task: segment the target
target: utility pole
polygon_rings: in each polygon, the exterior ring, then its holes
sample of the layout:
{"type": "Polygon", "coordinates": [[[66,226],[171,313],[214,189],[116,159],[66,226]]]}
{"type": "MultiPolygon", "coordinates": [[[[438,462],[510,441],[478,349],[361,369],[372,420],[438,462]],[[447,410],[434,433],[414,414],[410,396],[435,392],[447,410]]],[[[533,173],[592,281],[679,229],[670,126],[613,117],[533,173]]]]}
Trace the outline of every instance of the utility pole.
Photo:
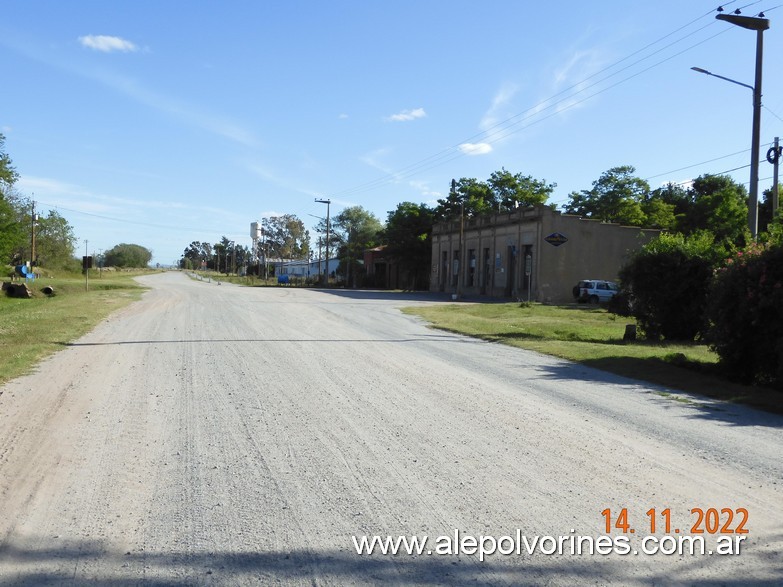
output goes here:
{"type": "MultiPolygon", "coordinates": [[[[460,200],[460,225],[459,250],[456,275],[457,279],[456,289],[456,293],[458,300],[461,296],[462,290],[462,282],[464,271],[463,272],[464,246],[464,198],[460,200]]],[[[452,178],[451,185],[451,193],[456,197],[456,181],[452,178]]]]}
{"type": "Polygon", "coordinates": [[[88,246],[88,241],[89,240],[85,239],[85,260],[84,264],[85,274],[85,281],[86,291],[89,291],[89,278],[88,280],[89,272],[88,246]]]}
{"type": "Polygon", "coordinates": [[[325,265],[324,282],[324,286],[327,287],[329,282],[329,251],[330,229],[330,207],[331,199],[317,199],[316,197],[315,202],[319,203],[323,203],[327,205],[326,230],[326,239],[325,250],[326,258],[325,265]]]}
{"type": "Polygon", "coordinates": [[[779,163],[781,156],[781,148],[779,142],[779,137],[774,137],[774,146],[768,151],[767,156],[768,161],[773,164],[773,177],[772,200],[772,219],[774,220],[779,204],[779,163]]]}
{"type": "Polygon", "coordinates": [[[762,88],[763,33],[769,28],[770,22],[761,12],[758,17],[740,16],[738,10],[733,14],[718,14],[715,18],[746,29],[756,31],[755,82],[753,88],[753,111],[752,134],[751,164],[749,194],[749,212],[748,223],[752,238],[756,240],[758,229],[758,195],[759,173],[760,141],[761,104],[762,88]]]}
{"type": "Polygon", "coordinates": [[[35,202],[33,199],[32,203],[31,216],[31,255],[30,268],[35,274],[34,268],[36,257],[36,237],[35,226],[37,219],[35,208],[35,202]]]}

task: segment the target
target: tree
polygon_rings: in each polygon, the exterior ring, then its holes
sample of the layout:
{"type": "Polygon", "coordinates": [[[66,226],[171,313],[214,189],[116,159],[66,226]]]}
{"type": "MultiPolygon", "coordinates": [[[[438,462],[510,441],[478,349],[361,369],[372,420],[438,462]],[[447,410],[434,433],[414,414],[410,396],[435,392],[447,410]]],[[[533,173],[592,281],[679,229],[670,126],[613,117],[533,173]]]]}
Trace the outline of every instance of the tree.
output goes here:
{"type": "Polygon", "coordinates": [[[642,204],[647,201],[650,190],[649,184],[644,180],[634,176],[635,170],[633,166],[626,165],[609,169],[605,172],[594,182],[592,190],[584,190],[580,193],[572,192],[569,196],[570,201],[564,209],[568,213],[610,222],[633,226],[644,226],[647,218],[643,209],[642,204]]]}
{"type": "Polygon", "coordinates": [[[18,208],[14,204],[14,196],[13,187],[18,178],[18,174],[12,165],[11,159],[5,151],[5,136],[0,132],[0,263],[15,263],[20,243],[24,241],[25,233],[22,226],[18,208]]]}
{"type": "Polygon", "coordinates": [[[435,212],[435,216],[438,221],[447,221],[459,218],[462,213],[467,218],[489,214],[498,208],[494,193],[488,184],[472,178],[462,178],[458,181],[453,181],[449,195],[444,199],[439,199],[435,212]]]}
{"type": "Polygon", "coordinates": [[[737,183],[728,176],[705,175],[697,178],[688,191],[689,205],[677,227],[681,232],[688,234],[702,230],[708,230],[715,236],[716,244],[730,250],[743,246],[748,241],[747,230],[748,209],[747,193],[743,185],[737,183]]]}
{"type": "Polygon", "coordinates": [[[372,248],[378,245],[383,226],[376,216],[359,205],[343,209],[334,219],[332,225],[333,232],[340,243],[337,254],[340,258],[340,266],[339,271],[346,277],[346,283],[353,287],[357,286],[363,254],[366,249],[372,248]]]}
{"type": "Polygon", "coordinates": [[[36,264],[49,268],[65,268],[73,265],[73,261],[77,239],[72,228],[65,218],[55,211],[50,210],[46,216],[40,216],[36,226],[36,264]]]}
{"type": "Polygon", "coordinates": [[[214,259],[213,246],[206,242],[194,241],[184,250],[182,259],[180,261],[181,268],[186,269],[197,269],[201,267],[203,262],[214,269],[214,259]]]}
{"type": "Polygon", "coordinates": [[[246,247],[239,245],[234,241],[229,240],[226,236],[223,236],[220,242],[213,245],[206,245],[211,247],[211,256],[207,259],[206,268],[213,269],[226,275],[238,272],[241,267],[246,266],[251,255],[250,250],[246,247]]]}
{"type": "Polygon", "coordinates": [[[399,267],[411,275],[413,281],[411,285],[413,289],[420,287],[428,281],[431,256],[431,232],[434,221],[434,211],[425,204],[416,204],[409,202],[403,202],[397,206],[396,210],[389,212],[387,221],[382,236],[382,241],[386,246],[386,252],[389,258],[397,263],[399,267]]]}
{"type": "Polygon", "coordinates": [[[0,195],[4,195],[6,189],[12,187],[18,179],[18,174],[12,164],[12,161],[10,157],[5,151],[5,136],[0,132],[0,195]]]}
{"type": "Polygon", "coordinates": [[[640,327],[650,340],[691,340],[705,332],[706,323],[705,314],[706,303],[714,268],[720,260],[720,253],[713,245],[713,236],[708,232],[700,232],[687,237],[681,234],[662,234],[633,254],[630,261],[620,271],[621,295],[630,301],[631,315],[635,317],[640,327]]]}
{"type": "Polygon", "coordinates": [[[675,230],[687,212],[691,204],[688,190],[678,184],[669,183],[652,191],[642,206],[647,218],[645,227],[675,230]]]}
{"type": "MultiPolygon", "coordinates": [[[[773,218],[773,190],[772,187],[764,191],[762,200],[759,204],[758,229],[759,234],[764,233],[770,233],[771,224],[780,223],[781,219],[779,213],[777,218],[773,218]]],[[[783,192],[780,185],[778,187],[778,202],[780,203],[783,192]]]]}
{"type": "Polygon", "coordinates": [[[262,225],[264,233],[264,243],[267,248],[268,255],[272,258],[287,259],[309,259],[309,233],[305,228],[304,223],[294,214],[285,214],[281,216],[262,219],[262,225]]]}
{"type": "Polygon", "coordinates": [[[493,202],[499,205],[500,209],[513,209],[517,207],[527,207],[544,204],[554,190],[557,184],[548,184],[544,181],[535,179],[530,176],[524,176],[520,173],[512,174],[503,168],[499,171],[493,172],[487,183],[493,195],[493,202]]]}
{"type": "Polygon", "coordinates": [[[0,263],[8,263],[13,264],[19,261],[18,256],[19,244],[25,241],[26,230],[24,231],[22,223],[19,222],[17,211],[11,203],[0,193],[0,263]]]}
{"type": "Polygon", "coordinates": [[[111,266],[125,268],[143,268],[148,266],[152,256],[152,252],[142,246],[135,244],[127,244],[124,243],[116,245],[104,253],[106,265],[111,266]]]}
{"type": "Polygon", "coordinates": [[[711,347],[720,356],[720,364],[729,376],[744,382],[764,385],[783,390],[783,243],[773,243],[762,245],[754,243],[730,257],[717,272],[709,300],[708,311],[711,326],[708,336],[711,347]]]}

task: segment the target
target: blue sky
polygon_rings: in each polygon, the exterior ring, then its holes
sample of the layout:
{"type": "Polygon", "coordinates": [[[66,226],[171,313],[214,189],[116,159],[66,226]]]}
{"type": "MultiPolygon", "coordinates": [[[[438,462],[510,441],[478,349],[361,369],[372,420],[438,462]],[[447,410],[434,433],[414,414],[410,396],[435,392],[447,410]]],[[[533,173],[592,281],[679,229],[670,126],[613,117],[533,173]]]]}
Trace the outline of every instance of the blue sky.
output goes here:
{"type": "MultiPolygon", "coordinates": [[[[152,249],[154,262],[172,264],[192,240],[218,242],[222,236],[250,246],[249,223],[274,214],[296,213],[311,229],[327,211],[314,198],[331,198],[331,213],[359,204],[383,220],[402,201],[434,203],[447,192],[452,178],[473,177],[482,180],[501,168],[558,184],[551,202],[566,204],[569,192],[587,189],[607,168],[629,164],[653,186],[729,170],[738,182],[748,182],[752,104],[750,90],[689,70],[692,65],[753,85],[756,33],[715,20],[717,2],[695,1],[538,3],[504,0],[289,1],[115,1],[5,0],[0,25],[0,62],[4,88],[0,95],[0,130],[21,179],[17,187],[44,210],[55,209],[71,223],[79,240],[77,253],[104,250],[124,241],[152,249]]],[[[783,135],[783,81],[775,55],[783,55],[783,8],[773,1],[724,3],[750,17],[763,10],[772,23],[765,35],[762,128],[762,156],[775,136],[783,135]]],[[[772,166],[761,164],[761,190],[771,186],[772,166]]]]}

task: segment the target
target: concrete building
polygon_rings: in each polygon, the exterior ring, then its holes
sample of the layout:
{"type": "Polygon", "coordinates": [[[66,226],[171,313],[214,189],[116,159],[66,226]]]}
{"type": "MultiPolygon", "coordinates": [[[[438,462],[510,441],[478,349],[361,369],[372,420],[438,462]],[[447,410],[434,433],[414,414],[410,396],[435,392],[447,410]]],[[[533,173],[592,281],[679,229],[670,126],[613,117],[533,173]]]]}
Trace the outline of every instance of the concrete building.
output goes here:
{"type": "Polygon", "coordinates": [[[432,260],[430,290],[463,295],[483,295],[549,303],[573,302],[572,289],[580,279],[616,280],[619,271],[628,258],[628,254],[658,235],[661,231],[616,225],[560,213],[547,206],[527,207],[508,212],[434,225],[432,235],[432,260]]]}
{"type": "MultiPolygon", "coordinates": [[[[286,275],[293,277],[305,279],[312,278],[321,277],[326,267],[325,260],[270,260],[269,263],[274,269],[274,275],[286,275]]],[[[328,261],[328,268],[330,277],[333,278],[339,265],[339,259],[333,258],[328,261]]]]}

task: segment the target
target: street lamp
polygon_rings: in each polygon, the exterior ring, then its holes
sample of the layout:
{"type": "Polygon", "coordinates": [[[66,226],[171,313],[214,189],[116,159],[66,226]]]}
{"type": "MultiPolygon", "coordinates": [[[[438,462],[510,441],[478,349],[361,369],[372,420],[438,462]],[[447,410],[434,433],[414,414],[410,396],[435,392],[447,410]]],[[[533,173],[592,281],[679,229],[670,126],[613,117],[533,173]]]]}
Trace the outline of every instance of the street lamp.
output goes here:
{"type": "Polygon", "coordinates": [[[325,264],[324,283],[324,287],[328,286],[329,262],[329,254],[330,220],[330,207],[331,199],[320,199],[316,198],[314,201],[318,203],[323,203],[327,205],[326,230],[326,244],[325,248],[326,258],[325,264]]]}
{"type": "Polygon", "coordinates": [[[753,93],[753,113],[751,163],[748,224],[752,237],[756,238],[758,230],[758,194],[759,172],[761,103],[763,45],[763,31],[769,29],[770,21],[763,17],[763,12],[757,17],[740,16],[738,12],[734,14],[717,14],[715,18],[746,29],[756,31],[755,81],[753,86],[741,83],[734,80],[713,74],[699,68],[691,68],[696,71],[710,75],[751,89],[753,93]]]}

